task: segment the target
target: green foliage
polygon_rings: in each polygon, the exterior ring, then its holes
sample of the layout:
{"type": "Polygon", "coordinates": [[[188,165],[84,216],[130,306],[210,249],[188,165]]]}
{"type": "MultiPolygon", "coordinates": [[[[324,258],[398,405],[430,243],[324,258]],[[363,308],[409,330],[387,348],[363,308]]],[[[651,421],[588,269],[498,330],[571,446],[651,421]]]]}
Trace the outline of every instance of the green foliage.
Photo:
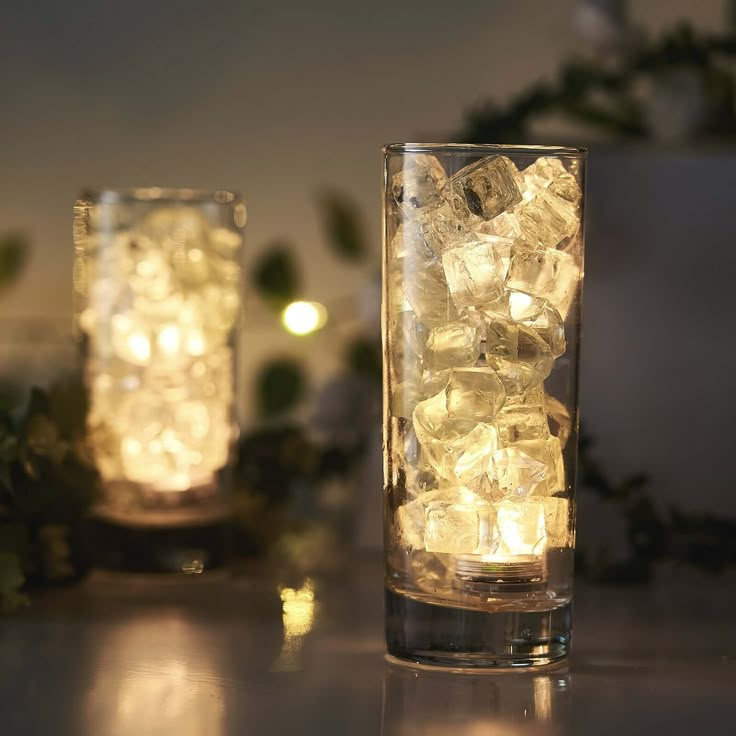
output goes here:
{"type": "Polygon", "coordinates": [[[594,493],[620,513],[625,523],[628,547],[627,556],[612,562],[606,549],[576,551],[576,567],[594,580],[609,583],[644,583],[652,577],[654,564],[663,561],[688,564],[704,571],[714,573],[736,565],[736,521],[697,512],[686,512],[673,506],[665,513],[659,509],[649,490],[649,477],[636,473],[617,485],[608,479],[592,453],[593,442],[584,434],[580,441],[579,464],[580,491],[594,493]]]}
{"type": "Polygon", "coordinates": [[[27,259],[29,248],[27,239],[21,233],[7,233],[0,236],[0,291],[6,288],[15,281],[22,271],[27,259]]]}
{"type": "Polygon", "coordinates": [[[0,613],[7,613],[29,603],[27,596],[20,592],[25,581],[20,562],[17,555],[9,552],[0,552],[0,613]]]}
{"type": "Polygon", "coordinates": [[[380,342],[369,337],[359,336],[348,345],[346,351],[346,364],[349,371],[364,376],[374,383],[380,384],[382,379],[382,355],[380,342]]]}
{"type": "Polygon", "coordinates": [[[287,359],[278,359],[265,364],[259,373],[256,382],[256,394],[259,412],[264,418],[273,418],[284,414],[295,407],[304,396],[306,389],[306,378],[300,365],[295,361],[287,359]]]}
{"type": "Polygon", "coordinates": [[[298,268],[288,243],[278,242],[271,245],[256,263],[251,274],[252,283],[263,299],[271,306],[276,309],[281,309],[296,298],[300,288],[298,268]]]}
{"type": "Polygon", "coordinates": [[[328,243],[337,256],[351,262],[361,262],[369,252],[359,211],[354,202],[338,192],[331,191],[323,194],[320,201],[321,212],[328,243]]]}
{"type": "Polygon", "coordinates": [[[652,135],[646,124],[642,100],[637,92],[643,80],[653,80],[674,70],[689,69],[697,73],[702,81],[706,99],[707,112],[698,135],[712,138],[736,136],[736,79],[729,66],[736,57],[736,34],[721,36],[700,33],[684,23],[643,47],[613,68],[582,60],[574,60],[562,66],[556,82],[536,84],[520,93],[505,106],[489,103],[467,114],[464,129],[455,136],[456,140],[473,143],[502,142],[517,142],[529,139],[531,122],[548,114],[554,113],[617,138],[630,139],[644,138],[652,135]]]}
{"type": "Polygon", "coordinates": [[[85,546],[85,522],[87,514],[98,493],[99,478],[90,461],[84,435],[86,403],[79,379],[65,379],[54,382],[47,392],[34,388],[26,405],[13,412],[0,411],[0,607],[8,611],[23,603],[24,597],[18,592],[24,582],[37,583],[61,582],[75,579],[84,574],[90,562],[85,546]]]}

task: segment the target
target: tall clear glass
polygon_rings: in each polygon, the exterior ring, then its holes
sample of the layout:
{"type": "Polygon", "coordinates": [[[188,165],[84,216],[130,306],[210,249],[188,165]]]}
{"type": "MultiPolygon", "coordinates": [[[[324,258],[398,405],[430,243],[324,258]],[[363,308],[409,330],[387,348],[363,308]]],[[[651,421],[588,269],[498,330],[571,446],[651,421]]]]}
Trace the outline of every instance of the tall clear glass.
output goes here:
{"type": "Polygon", "coordinates": [[[245,206],[236,194],[182,189],[141,188],[84,193],[76,204],[74,227],[75,252],[74,281],[77,331],[83,346],[89,403],[88,426],[91,447],[104,484],[104,494],[96,513],[105,523],[104,541],[115,540],[113,556],[125,567],[182,570],[196,573],[221,561],[223,549],[219,533],[227,517],[225,474],[236,438],[234,345],[241,304],[241,230],[245,220],[245,206]]]}
{"type": "Polygon", "coordinates": [[[583,267],[584,149],[563,147],[393,144],[385,148],[383,339],[384,344],[384,476],[387,648],[392,656],[421,663],[466,667],[512,667],[550,664],[566,656],[570,648],[578,417],[577,376],[583,267]]]}

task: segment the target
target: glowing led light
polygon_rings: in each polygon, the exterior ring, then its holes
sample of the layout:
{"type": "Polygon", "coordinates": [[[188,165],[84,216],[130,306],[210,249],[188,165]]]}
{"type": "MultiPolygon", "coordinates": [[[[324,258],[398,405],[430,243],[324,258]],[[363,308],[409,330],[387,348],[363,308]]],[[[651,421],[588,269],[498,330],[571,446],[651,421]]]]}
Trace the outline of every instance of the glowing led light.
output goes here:
{"type": "Polygon", "coordinates": [[[202,356],[205,352],[205,339],[200,329],[193,329],[190,333],[187,339],[187,350],[190,355],[197,356],[202,356]]]}
{"type": "Polygon", "coordinates": [[[125,437],[122,442],[122,450],[125,455],[132,456],[136,456],[140,455],[142,451],[142,447],[140,442],[136,439],[129,437],[125,437]]]}
{"type": "Polygon", "coordinates": [[[169,356],[175,356],[180,350],[180,329],[175,325],[168,325],[159,332],[157,339],[157,343],[160,351],[169,356]]]}
{"type": "Polygon", "coordinates": [[[282,322],[285,328],[294,335],[305,335],[313,332],[321,328],[326,323],[327,317],[327,313],[324,306],[316,302],[296,301],[288,305],[284,310],[282,314],[282,322]]]}
{"type": "Polygon", "coordinates": [[[145,363],[149,361],[151,353],[151,348],[149,339],[142,331],[134,331],[129,334],[127,340],[129,350],[133,357],[140,363],[145,363]]]}
{"type": "Polygon", "coordinates": [[[542,503],[534,502],[518,503],[511,501],[498,504],[497,511],[497,522],[500,535],[500,543],[498,551],[500,555],[527,555],[532,554],[539,555],[543,554],[546,546],[546,535],[544,523],[544,508],[542,503]]]}
{"type": "Polygon", "coordinates": [[[533,302],[533,298],[530,295],[523,292],[518,292],[514,291],[509,293],[509,308],[513,319],[515,315],[523,315],[531,306],[533,302]]]}
{"type": "MultiPolygon", "coordinates": [[[[212,226],[210,208],[170,206],[164,203],[110,213],[111,223],[97,220],[90,235],[85,222],[75,220],[77,259],[75,289],[80,296],[89,283],[87,299],[78,303],[76,323],[89,338],[90,366],[90,415],[102,430],[94,434],[94,452],[105,481],[127,481],[146,485],[146,499],[150,491],[177,492],[201,487],[204,493],[214,486],[214,474],[228,463],[232,437],[230,408],[233,400],[232,350],[229,343],[240,306],[238,250],[243,237],[231,227],[212,226]],[[106,231],[113,225],[117,228],[113,236],[106,231]]],[[[192,190],[165,191],[149,189],[137,192],[147,200],[160,198],[191,199],[200,196],[192,190]]],[[[235,196],[223,192],[214,198],[228,204],[235,196]]],[[[110,493],[110,506],[118,506],[118,499],[110,493]]],[[[244,208],[234,215],[245,221],[244,208]]]]}

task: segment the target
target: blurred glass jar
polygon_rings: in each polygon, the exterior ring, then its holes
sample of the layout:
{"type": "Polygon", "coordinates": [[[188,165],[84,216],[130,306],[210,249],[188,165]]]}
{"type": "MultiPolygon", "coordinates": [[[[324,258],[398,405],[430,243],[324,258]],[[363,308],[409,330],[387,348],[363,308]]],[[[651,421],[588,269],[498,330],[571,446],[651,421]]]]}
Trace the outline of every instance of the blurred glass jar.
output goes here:
{"type": "Polygon", "coordinates": [[[75,328],[83,346],[88,402],[88,431],[95,460],[105,486],[97,517],[109,525],[136,530],[151,540],[161,531],[168,541],[138,558],[139,540],[126,544],[119,540],[111,562],[128,567],[150,567],[198,572],[222,556],[220,551],[205,553],[193,537],[171,535],[175,529],[203,529],[224,525],[227,510],[224,477],[236,438],[234,361],[236,328],[241,308],[241,233],[246,217],[245,205],[235,193],[181,189],[142,188],[84,193],[75,206],[74,230],[75,260],[74,264],[75,328]]]}

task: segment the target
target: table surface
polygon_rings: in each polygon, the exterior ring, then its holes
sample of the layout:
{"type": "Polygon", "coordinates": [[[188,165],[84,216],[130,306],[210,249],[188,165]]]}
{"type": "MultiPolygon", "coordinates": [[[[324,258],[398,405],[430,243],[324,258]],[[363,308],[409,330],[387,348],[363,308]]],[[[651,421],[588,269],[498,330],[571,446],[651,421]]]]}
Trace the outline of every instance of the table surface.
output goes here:
{"type": "Polygon", "coordinates": [[[523,734],[651,734],[732,733],[736,710],[736,589],[733,576],[709,577],[681,571],[666,571],[656,585],[641,590],[577,585],[573,654],[567,666],[543,672],[480,675],[411,668],[387,662],[383,651],[381,566],[377,555],[363,555],[348,576],[284,581],[262,565],[237,574],[216,573],[189,577],[135,576],[96,572],[82,585],[35,594],[32,606],[0,621],[0,733],[4,736],[153,736],[173,734],[179,736],[381,734],[456,734],[508,736],[523,734]]]}

